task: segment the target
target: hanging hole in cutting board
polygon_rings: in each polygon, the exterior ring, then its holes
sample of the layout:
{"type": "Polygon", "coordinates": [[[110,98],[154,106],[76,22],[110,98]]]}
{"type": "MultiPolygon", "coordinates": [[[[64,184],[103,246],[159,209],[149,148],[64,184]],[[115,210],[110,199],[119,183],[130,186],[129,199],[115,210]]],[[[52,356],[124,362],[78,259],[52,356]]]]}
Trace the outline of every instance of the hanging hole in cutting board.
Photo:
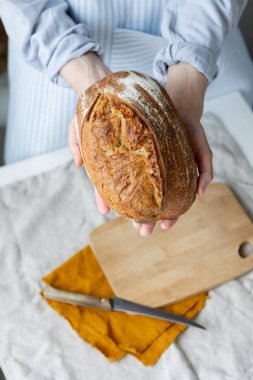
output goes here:
{"type": "Polygon", "coordinates": [[[240,245],[239,250],[238,252],[240,257],[242,258],[246,258],[252,254],[253,254],[253,246],[250,242],[246,241],[247,242],[244,242],[240,245]]]}

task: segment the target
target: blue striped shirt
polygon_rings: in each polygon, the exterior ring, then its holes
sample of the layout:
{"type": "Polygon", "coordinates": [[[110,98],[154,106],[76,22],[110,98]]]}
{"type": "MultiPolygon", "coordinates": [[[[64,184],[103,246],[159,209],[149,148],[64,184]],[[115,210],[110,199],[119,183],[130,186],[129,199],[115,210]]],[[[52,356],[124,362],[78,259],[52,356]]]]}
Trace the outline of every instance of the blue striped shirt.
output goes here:
{"type": "Polygon", "coordinates": [[[59,75],[59,71],[66,62],[89,51],[96,51],[112,71],[131,69],[144,72],[156,78],[161,84],[165,84],[167,67],[175,62],[182,61],[191,63],[211,81],[217,71],[217,61],[227,34],[237,24],[247,0],[103,0],[22,0],[0,0],[0,15],[10,39],[9,53],[10,104],[5,154],[5,159],[8,163],[56,149],[67,145],[67,124],[75,111],[76,95],[59,75]]]}

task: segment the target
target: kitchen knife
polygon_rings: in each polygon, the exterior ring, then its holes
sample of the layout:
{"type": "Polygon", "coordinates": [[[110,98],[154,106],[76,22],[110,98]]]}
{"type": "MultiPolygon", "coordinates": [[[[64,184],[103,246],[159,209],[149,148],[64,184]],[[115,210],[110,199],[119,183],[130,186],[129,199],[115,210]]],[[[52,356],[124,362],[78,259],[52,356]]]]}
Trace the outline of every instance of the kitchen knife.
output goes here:
{"type": "Polygon", "coordinates": [[[61,302],[94,308],[102,309],[109,311],[117,311],[126,312],[132,314],[142,315],[151,317],[172,322],[178,323],[203,329],[206,328],[197,323],[180,315],[157,309],[149,307],[125,300],[117,297],[109,298],[100,298],[89,295],[61,290],[50,286],[46,286],[42,291],[42,293],[46,299],[55,300],[61,302]]]}

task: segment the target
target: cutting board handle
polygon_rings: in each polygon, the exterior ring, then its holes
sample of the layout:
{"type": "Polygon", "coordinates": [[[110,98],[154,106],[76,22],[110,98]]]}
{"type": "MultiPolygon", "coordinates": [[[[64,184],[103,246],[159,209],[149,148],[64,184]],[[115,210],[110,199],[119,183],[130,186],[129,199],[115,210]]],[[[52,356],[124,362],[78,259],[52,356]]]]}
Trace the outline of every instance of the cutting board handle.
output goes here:
{"type": "Polygon", "coordinates": [[[246,258],[253,254],[253,243],[252,243],[249,241],[244,241],[244,243],[243,241],[239,247],[238,252],[238,253],[241,258],[246,258]]]}

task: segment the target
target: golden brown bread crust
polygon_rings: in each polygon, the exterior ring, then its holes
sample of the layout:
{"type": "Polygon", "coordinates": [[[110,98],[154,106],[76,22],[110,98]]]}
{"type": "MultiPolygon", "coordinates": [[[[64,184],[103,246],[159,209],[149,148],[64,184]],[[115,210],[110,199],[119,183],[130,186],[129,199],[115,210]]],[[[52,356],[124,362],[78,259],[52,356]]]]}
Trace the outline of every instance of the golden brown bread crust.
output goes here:
{"type": "Polygon", "coordinates": [[[114,73],[98,82],[85,91],[79,99],[77,106],[77,130],[80,147],[87,171],[92,181],[107,204],[120,214],[140,222],[148,222],[177,217],[186,211],[194,201],[196,192],[197,176],[196,166],[187,134],[167,93],[156,81],[145,75],[130,71],[114,73]]]}

